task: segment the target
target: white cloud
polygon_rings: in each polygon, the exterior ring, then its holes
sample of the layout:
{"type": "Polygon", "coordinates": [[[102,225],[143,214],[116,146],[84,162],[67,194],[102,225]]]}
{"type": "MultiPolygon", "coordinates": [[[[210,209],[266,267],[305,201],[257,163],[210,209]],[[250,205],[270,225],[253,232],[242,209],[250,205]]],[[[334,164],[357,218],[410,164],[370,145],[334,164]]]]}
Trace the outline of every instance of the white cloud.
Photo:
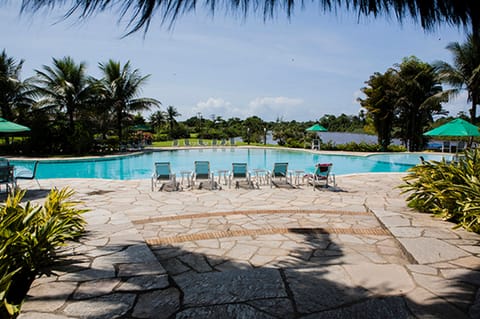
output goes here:
{"type": "Polygon", "coordinates": [[[280,96],[276,97],[256,97],[245,105],[234,105],[230,102],[222,98],[216,97],[210,97],[205,101],[200,101],[190,111],[187,117],[196,115],[200,112],[203,117],[220,116],[224,118],[238,117],[242,119],[252,116],[257,116],[266,121],[273,121],[279,118],[286,120],[299,119],[299,113],[304,114],[300,120],[310,119],[313,115],[309,112],[304,104],[303,99],[280,96]]]}
{"type": "Polygon", "coordinates": [[[455,98],[451,98],[449,102],[444,104],[442,107],[448,111],[450,116],[456,116],[459,112],[463,111],[464,112],[468,115],[470,106],[468,102],[467,101],[468,95],[467,91],[461,91],[455,98]]]}
{"type": "MultiPolygon", "coordinates": [[[[309,113],[304,105],[303,99],[297,98],[292,98],[281,96],[277,97],[258,97],[249,102],[247,110],[250,112],[247,116],[255,115],[265,120],[271,121],[280,118],[286,120],[299,119],[299,113],[309,113]]],[[[310,117],[310,114],[305,114],[309,117],[310,117]]]]}

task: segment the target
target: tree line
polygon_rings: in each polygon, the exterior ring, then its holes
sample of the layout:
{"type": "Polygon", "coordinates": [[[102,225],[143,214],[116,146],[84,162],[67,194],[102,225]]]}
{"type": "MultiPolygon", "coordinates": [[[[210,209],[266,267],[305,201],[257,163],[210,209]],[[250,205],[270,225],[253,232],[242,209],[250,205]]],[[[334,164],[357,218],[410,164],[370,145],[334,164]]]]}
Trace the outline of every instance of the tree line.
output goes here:
{"type": "Polygon", "coordinates": [[[474,40],[473,36],[469,35],[463,44],[456,42],[450,44],[446,47],[452,54],[454,63],[451,65],[446,62],[438,61],[431,64],[425,63],[414,57],[405,58],[400,64],[396,64],[383,73],[377,72],[372,75],[362,90],[366,97],[359,99],[360,105],[366,109],[368,118],[374,127],[378,137],[378,142],[385,150],[393,137],[401,138],[409,151],[417,151],[423,149],[428,140],[422,133],[432,128],[433,116],[438,115],[448,115],[442,107],[442,103],[448,102],[450,98],[458,95],[461,91],[466,90],[468,94],[468,100],[471,104],[469,119],[475,125],[477,121],[476,109],[480,101],[480,48],[474,40]],[[447,84],[450,89],[444,90],[441,84],[447,84]]]}
{"type": "Polygon", "coordinates": [[[132,113],[160,106],[159,100],[139,96],[142,87],[150,76],[144,76],[128,62],[124,64],[113,60],[97,64],[103,76],[98,79],[87,74],[85,62],[77,63],[70,57],[54,58],[51,66],[44,65],[41,69],[35,70],[35,75],[22,81],[20,75],[24,60],[18,61],[11,57],[9,57],[4,49],[0,55],[0,111],[3,118],[31,127],[31,135],[20,145],[14,145],[16,150],[31,153],[89,153],[95,146],[96,138],[116,135],[119,141],[124,140],[125,125],[132,121],[132,113]]]}
{"type": "MultiPolygon", "coordinates": [[[[305,129],[317,121],[329,131],[367,133],[376,134],[382,150],[387,150],[393,138],[399,138],[410,151],[422,150],[428,141],[422,133],[436,125],[433,117],[448,114],[441,105],[463,90],[467,91],[471,106],[468,116],[462,115],[473,123],[477,121],[476,110],[480,97],[480,50],[470,34],[464,43],[452,43],[446,48],[452,53],[454,64],[439,61],[430,64],[413,57],[407,57],[384,72],[376,72],[366,81],[362,91],[366,97],[358,99],[363,109],[356,115],[324,115],[315,121],[303,122],[278,120],[267,122],[254,115],[245,119],[236,118],[224,119],[220,116],[198,114],[182,122],[176,120],[181,115],[172,104],[162,110],[160,101],[153,98],[141,97],[140,92],[150,75],[143,75],[128,62],[124,64],[111,60],[97,64],[103,77],[97,79],[87,74],[85,62],[77,63],[70,57],[52,60],[52,65],[35,70],[35,76],[22,80],[20,74],[24,61],[9,57],[4,49],[0,55],[0,111],[3,118],[28,126],[33,130],[27,139],[7,145],[7,151],[14,151],[30,154],[76,154],[93,153],[107,150],[116,151],[119,145],[140,137],[132,135],[131,126],[149,124],[149,139],[159,141],[193,136],[206,139],[215,138],[242,137],[245,142],[264,143],[267,131],[272,133],[273,138],[278,144],[291,147],[305,147],[314,136],[305,133],[305,129]],[[154,109],[149,119],[143,117],[140,112],[154,109]],[[448,84],[449,88],[444,90],[441,84],[448,84]]],[[[441,118],[437,123],[444,123],[441,118]]]]}

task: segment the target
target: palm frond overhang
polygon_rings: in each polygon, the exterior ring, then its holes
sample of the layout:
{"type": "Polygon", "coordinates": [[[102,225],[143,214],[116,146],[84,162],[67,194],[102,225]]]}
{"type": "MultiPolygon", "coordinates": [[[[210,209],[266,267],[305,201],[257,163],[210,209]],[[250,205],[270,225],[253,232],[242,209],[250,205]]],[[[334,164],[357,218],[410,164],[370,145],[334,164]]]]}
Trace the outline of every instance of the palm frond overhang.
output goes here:
{"type": "MultiPolygon", "coordinates": [[[[116,10],[119,14],[119,20],[128,19],[128,34],[141,30],[147,31],[154,16],[159,14],[161,23],[171,26],[181,15],[195,10],[199,4],[207,8],[210,12],[214,13],[222,9],[228,12],[238,12],[245,16],[251,13],[261,13],[265,19],[275,18],[277,12],[285,12],[287,18],[291,16],[296,6],[303,7],[304,1],[286,0],[205,0],[201,3],[196,0],[76,0],[66,9],[65,18],[76,15],[81,19],[89,17],[96,13],[107,10],[116,10]]],[[[430,30],[442,24],[469,27],[474,34],[480,33],[480,4],[478,0],[466,0],[462,1],[456,0],[317,0],[320,8],[327,12],[336,12],[342,9],[357,12],[358,16],[375,17],[382,15],[393,16],[401,22],[409,16],[416,21],[426,30],[430,30]]],[[[22,0],[22,12],[33,12],[43,8],[52,9],[68,5],[71,1],[59,0],[22,0]]]]}

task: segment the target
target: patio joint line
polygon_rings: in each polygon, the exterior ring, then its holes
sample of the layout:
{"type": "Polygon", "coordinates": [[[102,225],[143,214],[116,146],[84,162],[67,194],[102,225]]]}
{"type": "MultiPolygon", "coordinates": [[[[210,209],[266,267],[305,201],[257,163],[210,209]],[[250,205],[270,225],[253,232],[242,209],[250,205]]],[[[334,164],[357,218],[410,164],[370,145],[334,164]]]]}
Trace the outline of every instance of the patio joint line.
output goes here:
{"type": "Polygon", "coordinates": [[[194,234],[154,238],[146,239],[146,243],[149,245],[157,245],[177,243],[192,241],[214,239],[231,237],[263,235],[284,234],[341,234],[362,235],[385,236],[392,236],[389,232],[381,228],[364,228],[360,229],[350,228],[265,228],[267,229],[245,230],[240,230],[218,231],[194,234]]]}
{"type": "Polygon", "coordinates": [[[243,210],[224,212],[212,212],[193,214],[188,214],[168,216],[151,217],[145,219],[133,220],[132,223],[138,225],[157,222],[171,221],[187,219],[196,219],[222,216],[247,215],[272,214],[329,214],[359,216],[372,216],[373,214],[368,211],[363,212],[357,211],[328,210],[318,210],[296,209],[289,209],[287,210],[243,210]]]}

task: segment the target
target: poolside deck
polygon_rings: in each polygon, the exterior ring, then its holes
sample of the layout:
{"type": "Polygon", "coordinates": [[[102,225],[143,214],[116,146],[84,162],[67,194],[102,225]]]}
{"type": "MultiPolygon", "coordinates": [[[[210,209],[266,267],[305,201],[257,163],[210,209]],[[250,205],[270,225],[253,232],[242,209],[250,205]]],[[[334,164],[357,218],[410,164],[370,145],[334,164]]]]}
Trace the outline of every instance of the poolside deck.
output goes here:
{"type": "Polygon", "coordinates": [[[76,197],[89,209],[87,233],[78,244],[69,245],[63,253],[69,255],[71,264],[55,268],[55,276],[38,278],[34,283],[20,318],[257,318],[480,318],[480,236],[460,230],[452,230],[452,224],[432,219],[430,215],[415,213],[406,207],[404,197],[396,187],[400,182],[401,174],[365,174],[336,177],[341,191],[334,192],[325,190],[313,192],[311,188],[290,189],[263,187],[259,190],[235,189],[211,190],[188,190],[181,192],[150,192],[150,180],[121,181],[74,179],[40,180],[43,190],[36,190],[35,182],[22,182],[22,186],[31,188],[26,197],[42,202],[48,188],[70,186],[77,191],[76,197]]]}

